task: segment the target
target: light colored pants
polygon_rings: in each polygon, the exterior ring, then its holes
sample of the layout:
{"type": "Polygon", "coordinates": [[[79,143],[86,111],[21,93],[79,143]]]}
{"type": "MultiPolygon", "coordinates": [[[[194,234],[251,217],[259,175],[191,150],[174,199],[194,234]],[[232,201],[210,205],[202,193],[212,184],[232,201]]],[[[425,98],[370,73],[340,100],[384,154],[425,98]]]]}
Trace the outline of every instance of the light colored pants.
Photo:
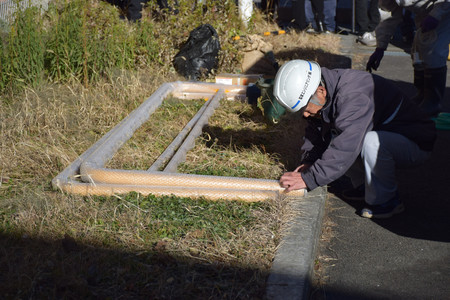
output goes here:
{"type": "Polygon", "coordinates": [[[367,204],[372,205],[382,204],[390,200],[396,196],[397,190],[397,184],[395,174],[395,168],[402,168],[413,167],[423,163],[429,158],[431,153],[420,149],[417,144],[402,135],[396,133],[384,131],[370,131],[365,136],[362,149],[361,154],[346,174],[351,180],[354,187],[359,186],[365,182],[365,200],[367,204]]]}

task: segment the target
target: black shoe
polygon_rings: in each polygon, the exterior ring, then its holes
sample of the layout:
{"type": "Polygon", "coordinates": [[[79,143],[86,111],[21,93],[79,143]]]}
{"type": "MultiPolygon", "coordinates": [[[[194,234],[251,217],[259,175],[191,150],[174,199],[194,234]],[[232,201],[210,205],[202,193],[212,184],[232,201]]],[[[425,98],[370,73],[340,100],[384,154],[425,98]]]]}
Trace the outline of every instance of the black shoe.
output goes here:
{"type": "Polygon", "coordinates": [[[363,201],[365,198],[365,185],[363,184],[357,187],[357,188],[345,190],[342,193],[342,197],[345,199],[343,200],[356,201],[363,201]]]}

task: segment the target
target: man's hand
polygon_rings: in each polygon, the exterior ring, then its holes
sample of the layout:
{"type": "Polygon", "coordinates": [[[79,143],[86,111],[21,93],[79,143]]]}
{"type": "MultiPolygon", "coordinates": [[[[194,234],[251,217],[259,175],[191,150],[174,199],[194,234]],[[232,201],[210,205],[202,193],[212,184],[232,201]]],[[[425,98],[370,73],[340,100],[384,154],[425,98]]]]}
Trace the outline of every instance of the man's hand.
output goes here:
{"type": "Polygon", "coordinates": [[[366,71],[372,72],[372,69],[375,70],[378,68],[384,55],[384,53],[385,49],[380,48],[376,48],[374,52],[370,57],[367,63],[366,67],[366,71]]]}
{"type": "Polygon", "coordinates": [[[439,22],[440,21],[430,15],[428,15],[428,16],[424,18],[420,25],[420,26],[422,33],[424,33],[430,31],[434,29],[438,26],[439,22]]]}
{"type": "Polygon", "coordinates": [[[293,172],[287,172],[282,175],[280,179],[280,186],[284,188],[285,188],[285,192],[289,192],[293,190],[305,189],[307,187],[305,183],[302,178],[300,171],[305,170],[311,166],[307,164],[303,164],[295,169],[293,172]]]}

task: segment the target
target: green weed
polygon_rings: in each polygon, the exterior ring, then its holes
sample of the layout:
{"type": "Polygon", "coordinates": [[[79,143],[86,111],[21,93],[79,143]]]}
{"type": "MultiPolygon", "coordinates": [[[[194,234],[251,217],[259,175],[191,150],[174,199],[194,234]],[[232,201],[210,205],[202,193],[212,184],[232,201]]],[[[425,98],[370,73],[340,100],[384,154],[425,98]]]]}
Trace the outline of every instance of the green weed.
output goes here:
{"type": "Polygon", "coordinates": [[[220,57],[221,67],[228,72],[237,64],[237,50],[230,46],[232,33],[239,29],[240,24],[233,1],[207,3],[204,7],[192,5],[192,1],[179,1],[179,13],[175,14],[160,10],[154,0],[149,2],[140,21],[133,23],[119,19],[119,9],[103,1],[85,0],[58,0],[50,3],[47,11],[42,14],[38,8],[33,7],[18,11],[14,22],[7,33],[3,34],[0,49],[0,93],[5,92],[7,87],[20,88],[30,85],[35,87],[44,79],[57,82],[79,81],[86,87],[104,77],[108,78],[117,70],[134,70],[151,66],[160,68],[162,72],[172,72],[171,62],[176,52],[186,40],[191,30],[203,23],[211,23],[219,33],[222,46],[220,57]]]}
{"type": "Polygon", "coordinates": [[[83,24],[82,15],[83,11],[79,0],[68,2],[61,10],[55,5],[50,4],[48,14],[51,18],[52,24],[49,29],[48,36],[49,34],[45,58],[47,71],[50,79],[56,81],[64,81],[73,78],[80,78],[83,74],[83,62],[84,54],[83,43],[79,43],[83,40],[83,24]]]}
{"type": "MultiPolygon", "coordinates": [[[[18,72],[12,73],[11,57],[16,55],[12,46],[35,45],[35,35],[17,35],[17,29],[2,32],[0,48],[0,88],[3,93],[0,108],[0,269],[3,298],[114,299],[263,299],[266,277],[281,237],[280,230],[288,216],[284,199],[251,204],[234,201],[209,202],[203,199],[143,196],[135,193],[110,197],[84,197],[52,191],[50,183],[53,178],[139,105],[163,83],[181,80],[170,65],[173,57],[188,37],[190,31],[202,23],[211,23],[219,33],[221,45],[219,72],[235,72],[239,62],[239,49],[231,41],[232,35],[249,32],[241,28],[233,1],[207,1],[206,9],[189,7],[188,1],[180,1],[180,13],[176,15],[158,10],[154,1],[150,1],[141,22],[132,23],[119,19],[117,8],[102,2],[81,0],[67,1],[56,0],[43,15],[36,15],[35,31],[41,34],[45,62],[39,85],[33,89],[18,72]]],[[[265,178],[277,178],[300,139],[299,127],[296,119],[270,128],[264,124],[263,117],[249,105],[232,101],[223,101],[187,158],[182,172],[265,178]]],[[[153,160],[167,145],[180,129],[197,111],[203,101],[184,101],[168,98],[153,116],[118,153],[109,166],[135,169],[148,168],[153,160]]],[[[310,55],[314,36],[295,34],[276,37],[280,50],[275,54],[292,53],[310,55]],[[296,49],[287,51],[285,44],[294,44],[296,49]]],[[[294,152],[291,162],[299,155],[294,152]]]]}
{"type": "Polygon", "coordinates": [[[39,8],[32,7],[25,10],[16,12],[16,16],[6,39],[6,44],[2,40],[2,45],[0,53],[2,65],[0,72],[0,81],[1,79],[0,87],[4,88],[8,86],[13,88],[29,86],[36,87],[41,81],[44,69],[44,41],[42,38],[42,20],[39,8]]]}
{"type": "Polygon", "coordinates": [[[202,199],[193,200],[189,198],[172,197],[156,197],[151,195],[146,197],[137,197],[135,193],[130,193],[122,201],[131,203],[143,210],[147,211],[151,216],[151,221],[148,225],[149,231],[154,233],[156,239],[167,238],[179,238],[184,236],[189,232],[198,230],[202,231],[202,239],[212,239],[219,237],[226,240],[230,238],[236,228],[252,226],[256,221],[255,217],[252,213],[252,209],[268,208],[268,204],[258,203],[248,203],[233,201],[213,201],[202,199]]]}

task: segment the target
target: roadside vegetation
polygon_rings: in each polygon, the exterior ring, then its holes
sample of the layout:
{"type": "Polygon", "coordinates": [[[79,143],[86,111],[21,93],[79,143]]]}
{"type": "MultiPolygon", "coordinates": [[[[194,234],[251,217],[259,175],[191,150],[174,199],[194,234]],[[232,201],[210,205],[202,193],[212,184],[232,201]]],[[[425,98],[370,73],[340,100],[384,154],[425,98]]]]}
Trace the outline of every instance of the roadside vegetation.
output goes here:
{"type": "MultiPolygon", "coordinates": [[[[139,105],[163,83],[182,79],[173,69],[172,60],[193,29],[203,23],[209,23],[218,31],[221,44],[218,73],[238,73],[243,53],[232,39],[234,35],[274,30],[278,27],[257,11],[248,29],[240,23],[234,1],[206,1],[206,7],[192,7],[189,1],[179,1],[179,14],[162,11],[151,0],[140,22],[132,23],[120,19],[118,9],[105,2],[90,0],[61,1],[55,0],[43,14],[36,8],[20,11],[10,26],[2,27],[0,49],[0,266],[1,294],[6,298],[78,298],[183,299],[263,299],[265,281],[282,234],[281,228],[289,216],[287,199],[273,199],[257,203],[244,203],[237,200],[208,201],[204,199],[144,196],[135,193],[105,197],[68,195],[52,189],[50,180],[139,105]]],[[[188,173],[275,179],[295,164],[299,154],[291,150],[302,141],[295,135],[302,130],[297,116],[288,116],[278,125],[268,124],[258,106],[224,100],[178,171],[188,173]]],[[[147,169],[202,105],[204,101],[169,98],[107,165],[112,168],[147,169]]],[[[280,63],[289,58],[308,58],[329,62],[336,50],[336,36],[309,36],[304,33],[292,33],[288,35],[267,37],[274,46],[275,56],[280,63]]]]}

